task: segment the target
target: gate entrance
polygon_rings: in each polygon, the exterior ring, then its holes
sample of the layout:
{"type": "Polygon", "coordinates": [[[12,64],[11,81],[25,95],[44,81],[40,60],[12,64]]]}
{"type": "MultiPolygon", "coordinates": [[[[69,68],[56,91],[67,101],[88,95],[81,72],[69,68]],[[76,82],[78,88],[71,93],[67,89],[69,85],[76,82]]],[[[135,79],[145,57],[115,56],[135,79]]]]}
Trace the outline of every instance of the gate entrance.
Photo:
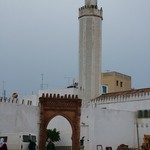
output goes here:
{"type": "Polygon", "coordinates": [[[69,122],[71,126],[72,130],[72,150],[79,150],[80,148],[80,124],[81,106],[81,99],[78,99],[78,96],[70,95],[66,95],[62,96],[54,94],[49,94],[51,95],[46,94],[45,96],[43,93],[42,97],[39,98],[40,106],[40,123],[39,142],[39,150],[43,150],[45,149],[46,135],[47,126],[50,121],[56,116],[60,115],[66,118],[69,122]]]}

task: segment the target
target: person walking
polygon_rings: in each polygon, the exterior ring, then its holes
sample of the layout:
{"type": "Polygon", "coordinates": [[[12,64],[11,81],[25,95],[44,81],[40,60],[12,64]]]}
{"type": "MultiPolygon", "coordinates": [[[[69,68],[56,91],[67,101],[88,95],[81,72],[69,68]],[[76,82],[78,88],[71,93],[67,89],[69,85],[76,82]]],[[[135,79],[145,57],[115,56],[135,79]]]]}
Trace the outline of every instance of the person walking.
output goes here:
{"type": "Polygon", "coordinates": [[[55,146],[53,142],[51,141],[53,140],[50,140],[47,145],[47,150],[55,150],[55,146]]]}
{"type": "Polygon", "coordinates": [[[29,140],[29,144],[28,149],[31,150],[36,150],[36,146],[35,142],[34,142],[31,140],[29,140]]]}
{"type": "Polygon", "coordinates": [[[1,138],[0,141],[0,150],[8,150],[7,147],[6,143],[4,142],[4,138],[1,138]]]}

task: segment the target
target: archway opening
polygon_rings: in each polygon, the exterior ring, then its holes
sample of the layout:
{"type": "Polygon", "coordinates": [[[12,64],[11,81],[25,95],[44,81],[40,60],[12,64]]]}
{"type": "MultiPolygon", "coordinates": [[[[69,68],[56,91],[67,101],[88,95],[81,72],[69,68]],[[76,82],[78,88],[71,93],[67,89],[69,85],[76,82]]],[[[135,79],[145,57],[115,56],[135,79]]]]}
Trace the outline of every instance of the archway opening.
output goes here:
{"type": "Polygon", "coordinates": [[[51,131],[55,129],[56,129],[57,132],[59,132],[60,140],[61,141],[55,141],[54,143],[57,150],[61,150],[65,149],[70,150],[72,149],[72,129],[71,125],[68,120],[64,117],[60,115],[55,116],[53,119],[51,119],[47,126],[47,130],[51,130],[51,131]]]}
{"type": "MultiPolygon", "coordinates": [[[[55,117],[60,115],[67,119],[72,129],[72,137],[71,135],[72,143],[72,150],[78,150],[80,146],[79,139],[80,141],[80,124],[81,106],[82,102],[81,99],[78,99],[78,96],[72,95],[66,95],[62,96],[54,94],[50,94],[49,96],[48,92],[46,95],[44,94],[41,95],[43,96],[39,98],[40,106],[40,120],[39,143],[39,150],[43,150],[45,148],[46,136],[46,132],[49,122],[51,122],[55,117]]],[[[62,124],[61,124],[62,126],[64,125],[62,124]]]]}

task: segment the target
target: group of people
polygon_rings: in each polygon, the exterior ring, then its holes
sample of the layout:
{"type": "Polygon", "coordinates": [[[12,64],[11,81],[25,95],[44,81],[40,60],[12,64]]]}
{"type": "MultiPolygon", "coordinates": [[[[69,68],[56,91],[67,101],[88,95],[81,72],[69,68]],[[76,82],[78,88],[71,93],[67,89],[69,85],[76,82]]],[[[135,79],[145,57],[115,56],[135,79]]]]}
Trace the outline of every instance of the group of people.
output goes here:
{"type": "MultiPolygon", "coordinates": [[[[51,139],[48,139],[46,143],[46,150],[56,150],[55,147],[55,146],[51,139]]],[[[29,140],[29,144],[28,149],[31,150],[36,150],[36,144],[31,140],[29,140]]],[[[0,150],[1,150],[1,149],[0,148],[0,150]]]]}
{"type": "MultiPolygon", "coordinates": [[[[47,142],[46,146],[46,150],[55,150],[55,146],[51,139],[48,139],[47,142]]],[[[7,144],[4,142],[4,138],[1,138],[0,141],[0,150],[9,150],[7,148],[7,144]]],[[[36,150],[36,143],[30,139],[29,141],[28,150],[36,150]]]]}
{"type": "MultiPolygon", "coordinates": [[[[4,138],[1,138],[0,141],[0,150],[8,150],[7,145],[4,141],[4,138]]],[[[36,150],[36,144],[31,140],[29,140],[29,142],[28,149],[31,150],[36,150]]]]}

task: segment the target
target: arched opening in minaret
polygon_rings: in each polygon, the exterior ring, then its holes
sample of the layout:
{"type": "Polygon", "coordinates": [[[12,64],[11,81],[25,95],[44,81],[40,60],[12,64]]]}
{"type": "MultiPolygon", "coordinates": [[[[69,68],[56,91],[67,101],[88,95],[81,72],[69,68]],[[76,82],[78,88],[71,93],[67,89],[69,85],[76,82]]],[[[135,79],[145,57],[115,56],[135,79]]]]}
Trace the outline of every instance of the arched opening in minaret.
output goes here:
{"type": "MultiPolygon", "coordinates": [[[[57,141],[54,142],[56,149],[60,149],[58,150],[64,149],[71,150],[72,148],[72,128],[70,122],[64,117],[60,115],[58,115],[56,116],[49,121],[51,122],[49,122],[47,127],[47,131],[49,130],[53,131],[56,130],[57,134],[59,131],[59,135],[60,139],[61,140],[57,141]]],[[[49,142],[46,142],[46,146],[48,143],[49,142]]],[[[46,140],[49,141],[49,140],[50,139],[46,140]]]]}

